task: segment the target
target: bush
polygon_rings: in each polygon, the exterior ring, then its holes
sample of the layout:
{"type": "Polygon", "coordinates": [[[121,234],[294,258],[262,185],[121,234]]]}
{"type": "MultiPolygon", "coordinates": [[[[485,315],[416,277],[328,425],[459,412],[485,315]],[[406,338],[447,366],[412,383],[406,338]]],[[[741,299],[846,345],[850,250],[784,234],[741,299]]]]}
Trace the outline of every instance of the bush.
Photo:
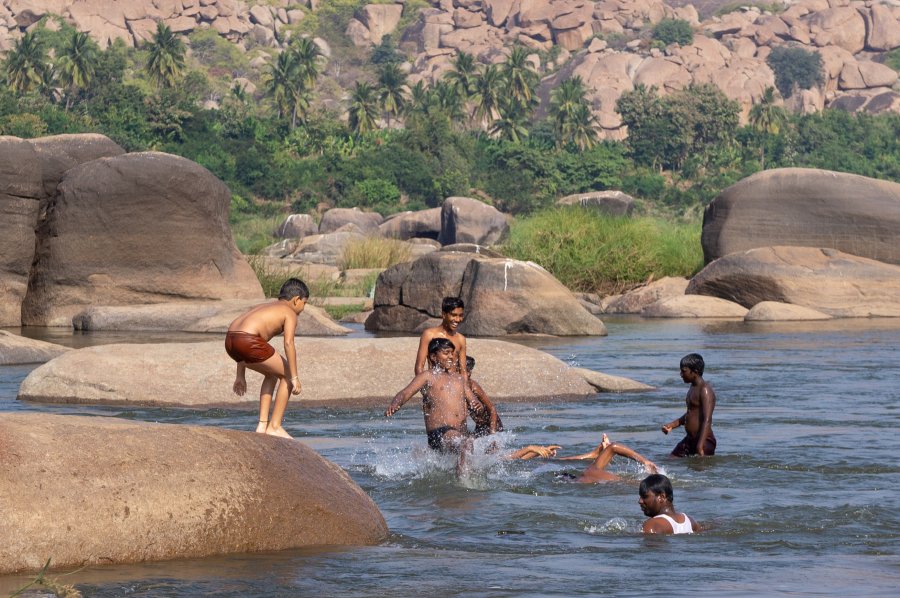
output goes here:
{"type": "Polygon", "coordinates": [[[364,207],[386,214],[400,199],[400,191],[394,183],[381,179],[365,179],[354,184],[347,197],[338,202],[339,207],[364,207]]]}
{"type": "Polygon", "coordinates": [[[815,51],[808,51],[798,47],[779,46],[773,48],[766,60],[775,75],[776,86],[783,98],[789,98],[796,87],[800,89],[808,89],[823,82],[823,62],[820,54],[815,51]]]}
{"type": "Polygon", "coordinates": [[[573,207],[552,209],[515,221],[503,251],[512,258],[534,261],[544,267],[570,289],[591,292],[612,292],[643,281],[650,277],[675,276],[691,276],[703,266],[703,257],[700,242],[700,222],[674,223],[648,217],[634,218],[609,217],[589,208],[573,207]]]}
{"type": "Polygon", "coordinates": [[[653,39],[661,42],[667,46],[671,44],[676,43],[683,46],[692,43],[693,39],[693,30],[689,22],[681,19],[663,19],[654,26],[652,33],[653,39]]]}

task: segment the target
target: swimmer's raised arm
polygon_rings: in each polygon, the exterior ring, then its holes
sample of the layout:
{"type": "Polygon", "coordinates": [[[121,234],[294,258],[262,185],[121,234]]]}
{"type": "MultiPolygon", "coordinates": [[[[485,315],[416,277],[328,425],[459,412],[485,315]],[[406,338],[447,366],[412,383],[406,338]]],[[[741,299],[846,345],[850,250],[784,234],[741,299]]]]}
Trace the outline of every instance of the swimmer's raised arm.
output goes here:
{"type": "Polygon", "coordinates": [[[537,457],[549,458],[555,457],[557,450],[563,447],[556,445],[549,445],[545,446],[537,445],[528,445],[509,454],[503,458],[510,460],[520,459],[521,460],[530,460],[537,457]]]}
{"type": "Polygon", "coordinates": [[[418,392],[427,385],[432,375],[430,371],[425,371],[415,376],[411,382],[402,390],[396,394],[388,407],[385,411],[385,416],[390,417],[394,414],[411,398],[418,392]]]}

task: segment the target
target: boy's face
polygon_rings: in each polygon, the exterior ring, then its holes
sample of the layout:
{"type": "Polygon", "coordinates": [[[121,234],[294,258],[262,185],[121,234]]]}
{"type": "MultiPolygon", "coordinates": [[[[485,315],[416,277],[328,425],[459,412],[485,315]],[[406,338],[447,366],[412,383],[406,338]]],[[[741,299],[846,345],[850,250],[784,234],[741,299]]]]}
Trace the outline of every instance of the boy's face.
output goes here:
{"type": "Polygon", "coordinates": [[[458,307],[450,311],[442,313],[442,322],[445,328],[451,331],[456,331],[456,330],[464,319],[464,308],[458,307]]]}
{"type": "Polygon", "coordinates": [[[440,367],[445,370],[450,371],[455,368],[456,361],[456,357],[454,349],[449,347],[446,347],[430,354],[429,358],[433,364],[440,367]]]}
{"type": "Polygon", "coordinates": [[[682,366],[680,369],[680,373],[682,380],[686,383],[690,383],[694,381],[697,375],[697,373],[691,369],[686,366],[682,366]]]}
{"type": "Polygon", "coordinates": [[[662,510],[666,503],[665,496],[661,494],[657,494],[647,490],[646,494],[641,494],[638,501],[643,513],[649,517],[653,517],[659,514],[662,510]]]}

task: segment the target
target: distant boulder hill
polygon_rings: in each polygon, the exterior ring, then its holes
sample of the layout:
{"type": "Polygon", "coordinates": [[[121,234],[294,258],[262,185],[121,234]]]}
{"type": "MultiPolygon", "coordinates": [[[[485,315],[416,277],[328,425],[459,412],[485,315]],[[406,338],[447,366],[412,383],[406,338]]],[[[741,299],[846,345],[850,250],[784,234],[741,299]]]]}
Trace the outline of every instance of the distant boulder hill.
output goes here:
{"type": "MultiPolygon", "coordinates": [[[[483,64],[503,62],[514,44],[533,51],[528,60],[543,77],[538,96],[547,101],[549,90],[571,76],[581,76],[603,139],[623,139],[627,132],[614,108],[620,95],[638,85],[655,86],[665,95],[693,84],[713,83],[739,105],[745,122],[752,105],[760,101],[766,88],[775,86],[775,74],[766,61],[773,48],[786,46],[819,52],[823,62],[822,84],[795,92],[784,102],[793,110],[812,113],[828,106],[871,113],[900,112],[897,71],[886,64],[887,53],[900,47],[900,0],[788,0],[782,3],[738,6],[723,2],[672,0],[678,6],[655,0],[431,0],[426,4],[398,1],[393,3],[361,4],[343,28],[344,40],[312,36],[326,57],[333,44],[373,48],[388,35],[399,41],[408,60],[409,86],[421,80],[430,85],[450,70],[455,56],[464,51],[483,64]],[[653,26],[666,18],[688,22],[694,33],[689,45],[665,44],[650,37],[653,26]]],[[[331,3],[327,0],[117,0],[0,0],[0,54],[6,53],[23,33],[49,15],[58,15],[81,31],[86,31],[104,48],[117,39],[133,47],[150,40],[158,22],[163,22],[177,34],[186,35],[196,30],[212,29],[247,53],[258,77],[272,57],[304,31],[302,22],[331,3]]]]}

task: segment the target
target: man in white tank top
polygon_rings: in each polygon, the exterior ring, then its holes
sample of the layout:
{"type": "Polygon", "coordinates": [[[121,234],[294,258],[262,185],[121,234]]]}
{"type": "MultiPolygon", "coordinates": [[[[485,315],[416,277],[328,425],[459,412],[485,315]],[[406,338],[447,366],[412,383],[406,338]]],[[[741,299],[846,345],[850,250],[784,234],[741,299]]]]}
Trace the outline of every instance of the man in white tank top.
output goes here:
{"type": "Polygon", "coordinates": [[[689,534],[701,531],[700,527],[695,521],[685,514],[675,512],[673,504],[673,489],[670,481],[666,476],[659,474],[653,474],[644,479],[640,484],[639,493],[639,504],[642,510],[649,518],[643,525],[643,534],[689,534]]]}

